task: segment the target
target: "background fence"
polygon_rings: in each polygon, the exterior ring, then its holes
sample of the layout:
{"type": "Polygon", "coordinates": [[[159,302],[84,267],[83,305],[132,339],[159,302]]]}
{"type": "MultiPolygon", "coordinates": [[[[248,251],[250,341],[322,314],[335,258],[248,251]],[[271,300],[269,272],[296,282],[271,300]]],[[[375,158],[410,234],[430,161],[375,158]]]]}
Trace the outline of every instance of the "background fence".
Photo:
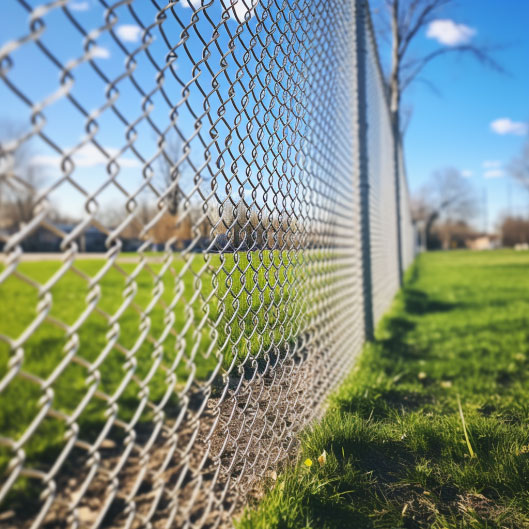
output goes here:
{"type": "Polygon", "coordinates": [[[0,239],[4,258],[0,271],[0,527],[204,527],[225,525],[257,480],[294,449],[298,431],[323,411],[326,396],[350,369],[357,353],[399,288],[399,271],[412,261],[415,250],[402,152],[392,137],[388,107],[367,5],[363,0],[178,0],[97,0],[6,0],[1,7],[0,74],[1,78],[0,239]]]}

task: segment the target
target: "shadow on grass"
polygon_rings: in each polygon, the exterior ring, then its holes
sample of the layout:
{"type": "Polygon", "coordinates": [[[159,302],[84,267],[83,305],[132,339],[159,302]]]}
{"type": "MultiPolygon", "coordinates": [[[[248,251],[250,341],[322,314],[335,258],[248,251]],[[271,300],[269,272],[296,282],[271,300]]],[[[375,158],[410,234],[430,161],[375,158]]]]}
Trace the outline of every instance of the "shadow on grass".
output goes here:
{"type": "MultiPolygon", "coordinates": [[[[381,336],[373,342],[379,358],[377,369],[384,372],[387,377],[379,383],[371,384],[365,392],[349,394],[346,399],[337,398],[337,403],[342,410],[357,413],[364,419],[371,418],[378,420],[388,417],[395,411],[413,411],[435,403],[432,395],[393,384],[403,377],[408,377],[408,365],[424,359],[428,356],[427,344],[421,345],[409,338],[416,328],[417,324],[415,315],[420,314],[444,312],[454,309],[457,305],[436,300],[432,300],[424,291],[411,287],[406,287],[402,293],[405,309],[399,316],[393,316],[384,321],[381,336]]],[[[428,385],[430,381],[425,380],[422,385],[428,385]]]]}
{"type": "Polygon", "coordinates": [[[456,308],[458,304],[433,299],[423,291],[418,289],[408,287],[404,289],[403,294],[406,312],[415,315],[424,315],[428,313],[441,312],[446,312],[456,308]]]}
{"type": "MultiPolygon", "coordinates": [[[[368,515],[363,513],[352,510],[349,505],[334,504],[330,509],[327,501],[317,496],[309,496],[308,507],[312,515],[312,521],[318,523],[318,527],[325,529],[331,527],[355,528],[369,529],[374,528],[373,522],[368,515]]],[[[278,525],[276,529],[286,529],[292,527],[289,525],[278,525]]]]}
{"type": "Polygon", "coordinates": [[[393,364],[397,361],[411,359],[415,360],[424,358],[426,351],[407,339],[409,334],[416,328],[415,316],[435,313],[448,312],[458,307],[458,303],[451,303],[433,299],[428,294],[421,290],[410,286],[404,288],[402,295],[404,302],[405,311],[403,316],[394,316],[387,320],[384,325],[385,335],[389,337],[375,340],[375,344],[379,344],[382,348],[382,357],[391,358],[393,364]]]}
{"type": "Polygon", "coordinates": [[[380,352],[379,354],[381,358],[387,366],[383,367],[389,376],[396,366],[401,362],[409,360],[414,361],[424,358],[425,352],[424,348],[419,346],[408,339],[408,335],[416,329],[416,323],[411,319],[404,317],[393,317],[385,322],[383,338],[375,339],[374,344],[380,352]]]}
{"type": "Polygon", "coordinates": [[[398,388],[381,389],[377,388],[370,395],[358,394],[351,396],[346,400],[337,400],[340,409],[347,412],[354,412],[364,419],[383,420],[393,415],[395,411],[403,413],[415,411],[429,405],[434,404],[435,400],[431,396],[415,391],[398,388]]]}

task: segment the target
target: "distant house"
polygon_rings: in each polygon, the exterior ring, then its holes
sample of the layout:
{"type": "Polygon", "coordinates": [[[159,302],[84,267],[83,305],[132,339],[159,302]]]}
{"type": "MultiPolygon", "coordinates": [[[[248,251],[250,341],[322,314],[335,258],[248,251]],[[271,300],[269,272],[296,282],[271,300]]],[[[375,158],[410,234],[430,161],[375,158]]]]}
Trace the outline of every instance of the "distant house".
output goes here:
{"type": "Polygon", "coordinates": [[[144,242],[137,238],[121,238],[122,242],[122,251],[127,252],[135,252],[140,248],[143,243],[144,242]]]}
{"type": "Polygon", "coordinates": [[[500,237],[495,234],[476,234],[468,237],[465,241],[466,247],[472,250],[486,250],[495,249],[500,247],[500,237]]]}
{"type": "Polygon", "coordinates": [[[529,250],[529,244],[527,243],[518,243],[514,245],[514,250],[519,251],[524,251],[529,250]]]}
{"type": "MultiPolygon", "coordinates": [[[[54,230],[40,226],[32,233],[26,237],[22,243],[23,250],[27,252],[60,252],[64,237],[59,236],[61,232],[66,236],[74,231],[77,225],[73,224],[57,223],[53,225],[54,230]]],[[[89,226],[73,240],[77,245],[79,252],[86,253],[105,252],[108,250],[106,243],[108,235],[94,226],[89,226]]],[[[128,252],[137,251],[143,242],[137,238],[131,237],[120,237],[122,244],[122,250],[128,252]]]]}
{"type": "Polygon", "coordinates": [[[79,237],[80,243],[80,252],[104,252],[108,249],[105,244],[107,237],[107,235],[96,228],[92,226],[87,227],[79,237]]]}
{"type": "Polygon", "coordinates": [[[207,250],[211,243],[210,239],[207,237],[201,237],[196,240],[194,239],[190,241],[187,247],[190,247],[192,252],[194,252],[198,253],[203,252],[207,250]]]}
{"type": "Polygon", "coordinates": [[[209,252],[216,253],[233,253],[234,249],[233,245],[230,239],[226,233],[222,233],[216,235],[214,242],[209,252]]]}
{"type": "MultiPolygon", "coordinates": [[[[48,252],[60,252],[63,239],[57,232],[61,232],[67,235],[73,232],[76,226],[75,224],[70,224],[58,223],[53,225],[58,231],[52,231],[40,225],[35,232],[23,242],[23,249],[27,251],[48,252]]],[[[79,235],[74,240],[78,247],[80,252],[105,252],[107,249],[105,243],[108,236],[93,226],[89,226],[79,235]]]]}
{"type": "Polygon", "coordinates": [[[8,230],[1,227],[0,228],[0,251],[3,251],[5,245],[5,241],[9,238],[10,234],[8,230]]]}

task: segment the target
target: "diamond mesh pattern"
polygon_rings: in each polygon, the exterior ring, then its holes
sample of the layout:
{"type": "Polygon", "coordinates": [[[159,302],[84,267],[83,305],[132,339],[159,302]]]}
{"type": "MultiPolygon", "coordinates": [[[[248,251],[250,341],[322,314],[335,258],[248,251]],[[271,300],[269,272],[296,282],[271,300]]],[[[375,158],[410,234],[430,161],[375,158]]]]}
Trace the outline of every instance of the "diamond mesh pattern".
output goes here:
{"type": "MultiPolygon", "coordinates": [[[[326,397],[350,369],[365,339],[365,296],[372,298],[374,320],[378,321],[398,288],[397,211],[393,142],[384,87],[366,3],[352,0],[6,0],[2,5],[0,52],[0,246],[3,260],[0,271],[0,527],[217,527],[231,524],[230,517],[269,469],[294,451],[298,432],[324,411],[326,397]],[[367,154],[368,200],[362,200],[362,165],[357,162],[363,148],[367,154]],[[358,49],[365,55],[365,76],[357,64],[358,49]],[[370,263],[370,287],[366,290],[366,262],[370,263]],[[368,239],[370,259],[362,258],[368,239]],[[368,124],[359,118],[362,108],[368,124]]],[[[404,267],[411,263],[415,250],[403,159],[400,150],[399,201],[404,267]]]]}

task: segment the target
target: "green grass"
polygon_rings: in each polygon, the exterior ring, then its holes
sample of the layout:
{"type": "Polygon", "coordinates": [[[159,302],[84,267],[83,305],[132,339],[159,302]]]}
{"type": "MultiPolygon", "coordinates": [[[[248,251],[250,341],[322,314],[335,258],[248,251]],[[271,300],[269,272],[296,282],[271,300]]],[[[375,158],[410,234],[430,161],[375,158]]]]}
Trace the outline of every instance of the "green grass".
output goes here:
{"type": "MultiPolygon", "coordinates": [[[[29,374],[43,380],[54,375],[55,369],[64,359],[67,366],[53,382],[52,414],[47,415],[24,445],[27,467],[49,468],[66,442],[66,419],[82,405],[84,397],[93,390],[88,404],[77,417],[81,439],[92,442],[100,435],[109,417],[109,398],[116,398],[117,420],[150,423],[156,406],[161,405],[169,421],[178,415],[178,392],[186,387],[191,377],[199,383],[213,376],[219,362],[222,370],[235,369],[249,358],[259,360],[276,347],[284,348],[295,341],[300,325],[307,321],[308,312],[301,302],[299,286],[304,259],[299,251],[264,251],[251,254],[195,255],[187,259],[177,253],[166,266],[157,256],[149,256],[148,265],[138,268],[138,262],[117,262],[97,281],[90,285],[107,263],[101,259],[77,260],[52,287],[48,302],[41,289],[62,268],[59,261],[21,262],[0,286],[0,334],[11,340],[19,338],[40,313],[49,312],[23,345],[23,361],[20,372],[0,395],[0,436],[19,440],[45,404],[41,399],[43,392],[37,379],[24,376],[29,374]],[[135,417],[145,395],[150,403],[135,417]],[[125,386],[121,385],[132,366],[135,370],[125,386]],[[87,307],[93,308],[84,320],[87,307]]],[[[7,342],[0,340],[0,381],[8,374],[16,358],[7,342]]],[[[30,492],[29,479],[19,479],[7,501],[12,506],[30,492]]],[[[0,445],[0,477],[4,473],[13,453],[6,445],[0,445]]],[[[116,440],[123,438],[123,429],[113,426],[106,435],[116,440]]]]}
{"type": "Polygon", "coordinates": [[[240,529],[333,528],[529,528],[529,257],[528,252],[496,251],[483,253],[459,252],[422,254],[407,275],[405,284],[390,312],[379,325],[374,343],[367,344],[356,368],[331,400],[331,406],[323,421],[304,434],[298,462],[285,468],[274,481],[270,479],[262,502],[247,510],[237,524],[240,529]],[[328,455],[322,466],[316,459],[324,452],[328,455]],[[308,458],[313,462],[310,467],[303,462],[308,458]]]}

